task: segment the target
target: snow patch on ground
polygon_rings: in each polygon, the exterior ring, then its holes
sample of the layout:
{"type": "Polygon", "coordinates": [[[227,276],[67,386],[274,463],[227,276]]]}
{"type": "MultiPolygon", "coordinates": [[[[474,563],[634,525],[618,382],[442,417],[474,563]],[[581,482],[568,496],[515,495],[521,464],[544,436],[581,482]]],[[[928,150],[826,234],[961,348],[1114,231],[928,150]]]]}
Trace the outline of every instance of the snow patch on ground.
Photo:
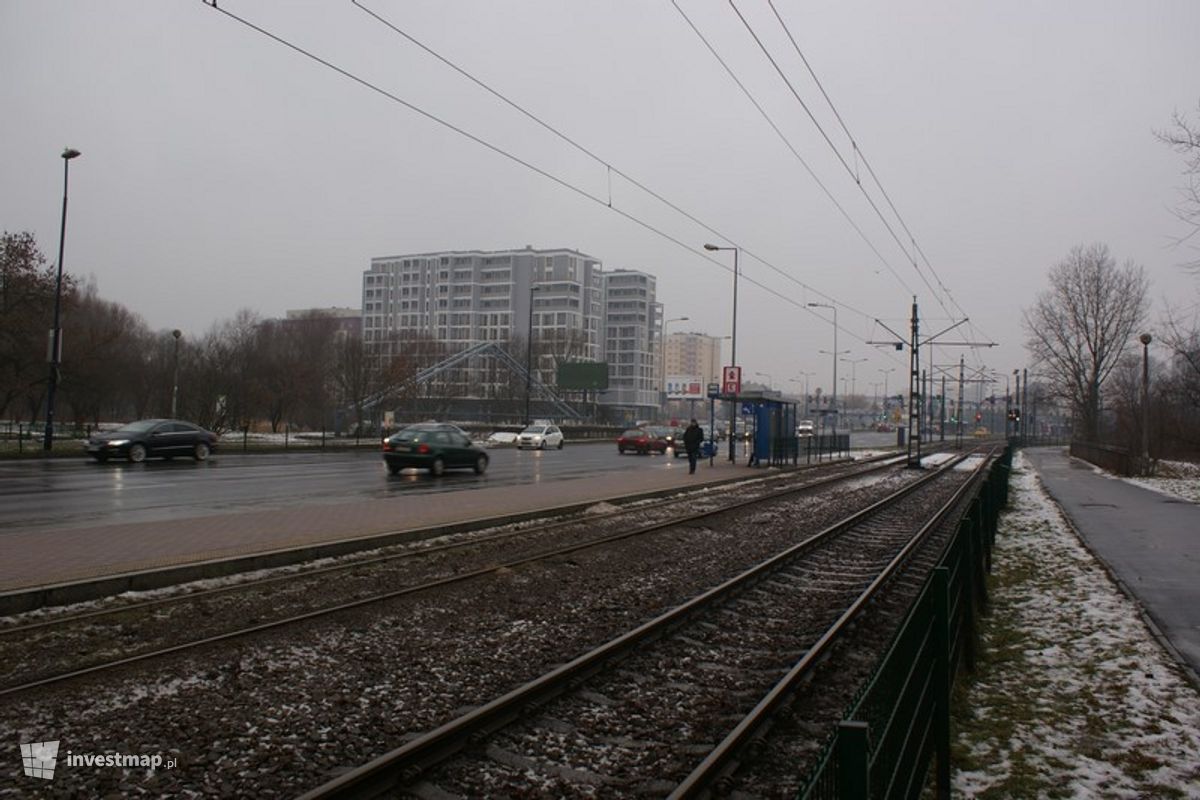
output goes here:
{"type": "Polygon", "coordinates": [[[1163,460],[1156,463],[1155,476],[1124,478],[1128,482],[1172,497],[1186,500],[1195,503],[1200,503],[1200,464],[1189,462],[1163,460]]]}
{"type": "Polygon", "coordinates": [[[1150,634],[1133,602],[1121,594],[1063,518],[1021,453],[1014,460],[1009,512],[1003,515],[995,549],[990,615],[985,619],[977,669],[959,690],[954,720],[954,795],[966,797],[1200,797],[1200,696],[1150,634]]]}

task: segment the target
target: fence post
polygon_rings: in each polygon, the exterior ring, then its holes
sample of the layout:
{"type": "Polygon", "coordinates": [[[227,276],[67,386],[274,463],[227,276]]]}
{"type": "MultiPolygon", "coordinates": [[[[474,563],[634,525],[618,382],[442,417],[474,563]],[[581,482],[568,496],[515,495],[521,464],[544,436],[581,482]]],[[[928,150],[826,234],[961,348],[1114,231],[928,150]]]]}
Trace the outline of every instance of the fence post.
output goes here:
{"type": "Polygon", "coordinates": [[[842,800],[867,800],[870,791],[868,725],[861,721],[852,720],[839,722],[836,741],[838,797],[842,800]]]}
{"type": "Polygon", "coordinates": [[[975,637],[978,600],[978,583],[977,579],[978,557],[971,522],[964,520],[959,527],[958,534],[962,539],[962,544],[959,574],[961,578],[961,588],[958,596],[963,604],[961,619],[961,631],[964,660],[968,671],[975,671],[975,637]]]}
{"type": "Polygon", "coordinates": [[[933,571],[931,589],[933,595],[935,662],[935,739],[936,795],[939,800],[950,800],[951,794],[950,749],[950,705],[952,681],[950,635],[949,568],[942,565],[933,571]]]}

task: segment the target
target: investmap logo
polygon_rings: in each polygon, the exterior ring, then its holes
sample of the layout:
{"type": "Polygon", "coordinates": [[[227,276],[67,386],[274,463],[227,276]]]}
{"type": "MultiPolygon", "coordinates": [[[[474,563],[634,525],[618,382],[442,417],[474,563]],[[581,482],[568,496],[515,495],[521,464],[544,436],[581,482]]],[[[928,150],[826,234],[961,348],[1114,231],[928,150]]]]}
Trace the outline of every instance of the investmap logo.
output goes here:
{"type": "Polygon", "coordinates": [[[177,757],[166,757],[161,754],[98,753],[77,753],[67,750],[63,759],[59,758],[60,740],[37,742],[24,742],[20,743],[24,773],[28,777],[50,780],[54,780],[56,768],[60,759],[66,767],[144,769],[152,772],[160,768],[174,769],[178,766],[177,757]]]}
{"type": "Polygon", "coordinates": [[[24,772],[26,776],[48,780],[53,779],[56,766],[59,741],[20,743],[24,772]]]}

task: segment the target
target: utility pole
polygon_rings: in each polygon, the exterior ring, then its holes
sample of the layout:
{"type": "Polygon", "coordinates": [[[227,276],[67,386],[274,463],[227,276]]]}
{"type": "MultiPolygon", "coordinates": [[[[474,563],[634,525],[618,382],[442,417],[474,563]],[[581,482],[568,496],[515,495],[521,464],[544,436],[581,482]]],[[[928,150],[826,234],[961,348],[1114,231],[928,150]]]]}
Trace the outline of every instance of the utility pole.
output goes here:
{"type": "Polygon", "coordinates": [[[1019,440],[1021,427],[1020,414],[1021,388],[1021,376],[1019,370],[1015,369],[1013,371],[1015,379],[1014,406],[1014,413],[1013,436],[1019,440]]]}
{"type": "Polygon", "coordinates": [[[964,384],[964,378],[965,358],[960,355],[959,372],[957,428],[957,449],[962,450],[962,428],[963,430],[964,396],[963,392],[964,384]]]}
{"type": "Polygon", "coordinates": [[[919,329],[918,304],[914,295],[911,310],[910,370],[909,401],[909,417],[907,435],[907,458],[906,467],[911,468],[921,468],[921,424],[922,404],[919,391],[920,385],[919,329]]]}
{"type": "MultiPolygon", "coordinates": [[[[1027,368],[1023,368],[1023,391],[1024,393],[1021,406],[1028,415],[1028,372],[1027,368]]],[[[1028,429],[1028,425],[1023,416],[1021,424],[1022,428],[1022,442],[1024,442],[1024,431],[1028,429]]]]}
{"type": "Polygon", "coordinates": [[[945,439],[946,409],[946,378],[943,374],[941,385],[940,408],[940,442],[944,443],[945,439]]]}

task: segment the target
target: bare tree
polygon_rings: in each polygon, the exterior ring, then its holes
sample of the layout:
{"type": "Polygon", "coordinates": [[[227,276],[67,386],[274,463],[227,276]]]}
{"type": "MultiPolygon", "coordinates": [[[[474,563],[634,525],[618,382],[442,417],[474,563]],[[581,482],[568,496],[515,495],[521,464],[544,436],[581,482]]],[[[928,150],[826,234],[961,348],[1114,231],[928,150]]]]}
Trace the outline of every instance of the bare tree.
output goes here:
{"type": "Polygon", "coordinates": [[[64,338],[72,344],[70,358],[65,360],[62,381],[63,391],[78,424],[88,421],[98,424],[103,417],[120,419],[137,400],[142,388],[142,374],[150,334],[145,322],[136,314],[121,304],[100,299],[94,282],[89,282],[74,296],[70,312],[64,319],[64,338]]]}
{"type": "MultiPolygon", "coordinates": [[[[1200,232],[1200,123],[1194,123],[1176,111],[1170,128],[1155,134],[1159,140],[1184,156],[1186,183],[1180,190],[1180,203],[1175,212],[1177,217],[1187,225],[1190,230],[1178,240],[1179,245],[1187,244],[1192,250],[1200,250],[1200,245],[1194,240],[1200,232]]],[[[1186,262],[1183,266],[1200,275],[1200,257],[1186,262]]]]}
{"type": "Polygon", "coordinates": [[[334,347],[334,382],[337,388],[340,402],[354,408],[358,432],[363,429],[365,407],[367,400],[380,391],[383,385],[383,363],[368,348],[359,335],[351,334],[337,341],[334,347]]]}
{"type": "MultiPolygon", "coordinates": [[[[39,411],[48,378],[46,332],[50,329],[55,288],[55,273],[39,250],[33,234],[26,232],[12,233],[4,232],[0,240],[0,415],[6,414],[18,399],[24,399],[29,409],[31,422],[39,411]]],[[[63,297],[69,296],[73,285],[70,276],[64,274],[63,297]]]]}
{"type": "Polygon", "coordinates": [[[1093,441],[1097,437],[1102,386],[1126,350],[1132,337],[1146,317],[1148,283],[1142,268],[1130,262],[1119,268],[1105,244],[1075,247],[1066,258],[1049,271],[1050,288],[1040,294],[1034,306],[1023,313],[1028,349],[1050,381],[1054,392],[1070,403],[1084,435],[1093,441]]]}

